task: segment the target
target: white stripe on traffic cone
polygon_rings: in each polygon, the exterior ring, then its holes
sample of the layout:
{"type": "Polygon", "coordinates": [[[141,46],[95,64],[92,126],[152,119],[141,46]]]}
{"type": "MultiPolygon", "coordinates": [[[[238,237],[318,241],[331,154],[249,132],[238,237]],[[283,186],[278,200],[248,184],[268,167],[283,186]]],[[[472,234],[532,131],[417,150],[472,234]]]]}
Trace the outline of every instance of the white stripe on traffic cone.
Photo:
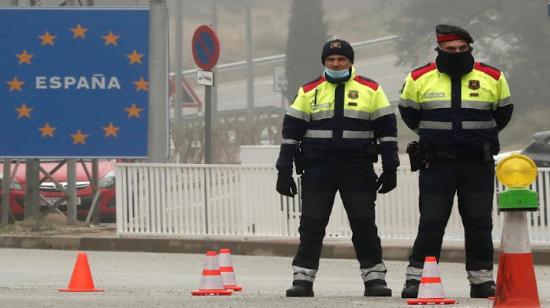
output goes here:
{"type": "Polygon", "coordinates": [[[216,295],[231,295],[233,291],[224,289],[223,284],[222,278],[220,272],[218,261],[218,256],[216,251],[207,251],[205,263],[202,275],[199,289],[191,292],[193,296],[216,295]]]}
{"type": "Polygon", "coordinates": [[[241,291],[242,287],[237,284],[236,278],[233,267],[231,259],[231,249],[220,249],[219,259],[220,265],[220,269],[221,275],[223,279],[223,285],[225,289],[236,291],[241,291]]]}
{"type": "Polygon", "coordinates": [[[418,297],[415,299],[411,299],[407,300],[408,305],[447,304],[454,304],[458,301],[454,299],[449,299],[445,298],[442,284],[436,258],[432,256],[427,256],[424,263],[423,272],[419,287],[418,297]]]}
{"type": "Polygon", "coordinates": [[[499,257],[499,262],[494,307],[541,307],[538,292],[531,249],[530,248],[528,226],[525,212],[505,212],[501,243],[501,253],[499,257]]]}

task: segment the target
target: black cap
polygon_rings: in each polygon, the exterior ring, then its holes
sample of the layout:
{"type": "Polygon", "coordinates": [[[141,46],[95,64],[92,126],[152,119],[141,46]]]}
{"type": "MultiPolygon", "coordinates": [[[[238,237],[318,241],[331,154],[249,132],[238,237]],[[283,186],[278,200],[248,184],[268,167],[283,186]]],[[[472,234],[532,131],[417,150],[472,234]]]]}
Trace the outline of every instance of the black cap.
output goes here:
{"type": "Polygon", "coordinates": [[[353,64],[354,60],[354,51],[351,45],[347,41],[338,39],[334,39],[329,41],[324,44],[322,52],[322,58],[321,56],[323,66],[326,58],[331,55],[341,55],[347,57],[353,64]]]}
{"type": "Polygon", "coordinates": [[[457,26],[441,24],[436,26],[436,35],[438,43],[456,40],[460,40],[461,39],[469,43],[473,43],[473,40],[469,32],[464,29],[457,26]]]}

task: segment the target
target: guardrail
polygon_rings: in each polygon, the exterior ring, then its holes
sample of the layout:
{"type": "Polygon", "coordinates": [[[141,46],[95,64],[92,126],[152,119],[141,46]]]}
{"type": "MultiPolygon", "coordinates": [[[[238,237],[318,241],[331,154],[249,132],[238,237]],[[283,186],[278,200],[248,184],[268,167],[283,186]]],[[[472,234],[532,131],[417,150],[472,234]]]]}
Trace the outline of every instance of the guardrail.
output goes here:
{"type": "MultiPolygon", "coordinates": [[[[295,198],[282,197],[275,192],[276,169],[267,166],[218,165],[149,164],[130,164],[122,163],[117,165],[116,174],[117,233],[121,235],[135,234],[172,236],[191,235],[283,236],[294,237],[298,235],[298,229],[301,205],[300,194],[295,198]]],[[[387,239],[411,239],[416,236],[418,221],[418,175],[405,168],[399,168],[398,173],[398,187],[388,195],[379,195],[377,202],[377,221],[380,237],[387,239]]],[[[549,211],[550,197],[550,168],[540,169],[537,180],[531,188],[539,193],[540,211],[529,213],[530,231],[531,240],[535,242],[550,242],[550,215],[549,211]]],[[[325,234],[330,237],[350,237],[351,233],[346,214],[338,196],[325,234]]],[[[463,229],[456,205],[446,230],[445,239],[463,240],[463,229]]],[[[499,240],[502,228],[502,218],[496,210],[496,197],[495,200],[493,239],[499,240]]],[[[503,187],[495,182],[497,192],[503,187]]]]}

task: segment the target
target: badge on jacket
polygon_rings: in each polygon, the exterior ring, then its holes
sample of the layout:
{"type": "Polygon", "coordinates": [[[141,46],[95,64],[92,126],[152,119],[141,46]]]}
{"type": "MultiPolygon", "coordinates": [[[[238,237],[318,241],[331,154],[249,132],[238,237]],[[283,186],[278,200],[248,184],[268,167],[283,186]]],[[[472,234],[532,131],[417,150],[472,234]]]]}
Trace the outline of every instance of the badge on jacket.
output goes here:
{"type": "Polygon", "coordinates": [[[358,91],[356,90],[349,90],[348,93],[348,98],[353,99],[357,99],[358,97],[358,91]]]}
{"type": "Polygon", "coordinates": [[[473,90],[478,90],[480,87],[480,81],[478,80],[469,80],[468,87],[473,90]]]}

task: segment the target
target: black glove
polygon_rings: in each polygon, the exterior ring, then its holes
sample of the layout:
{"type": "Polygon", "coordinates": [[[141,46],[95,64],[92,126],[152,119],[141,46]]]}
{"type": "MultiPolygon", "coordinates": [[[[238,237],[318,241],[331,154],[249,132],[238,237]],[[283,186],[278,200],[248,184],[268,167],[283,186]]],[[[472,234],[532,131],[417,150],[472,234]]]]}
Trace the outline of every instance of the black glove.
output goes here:
{"type": "Polygon", "coordinates": [[[386,170],[384,171],[383,171],[378,179],[377,183],[377,187],[378,193],[384,194],[389,192],[395,188],[397,184],[397,178],[396,171],[394,170],[386,170]]]}
{"type": "Polygon", "coordinates": [[[285,173],[279,173],[278,176],[277,180],[276,187],[277,192],[284,196],[293,197],[297,194],[297,187],[295,182],[291,174],[285,173]]]}

